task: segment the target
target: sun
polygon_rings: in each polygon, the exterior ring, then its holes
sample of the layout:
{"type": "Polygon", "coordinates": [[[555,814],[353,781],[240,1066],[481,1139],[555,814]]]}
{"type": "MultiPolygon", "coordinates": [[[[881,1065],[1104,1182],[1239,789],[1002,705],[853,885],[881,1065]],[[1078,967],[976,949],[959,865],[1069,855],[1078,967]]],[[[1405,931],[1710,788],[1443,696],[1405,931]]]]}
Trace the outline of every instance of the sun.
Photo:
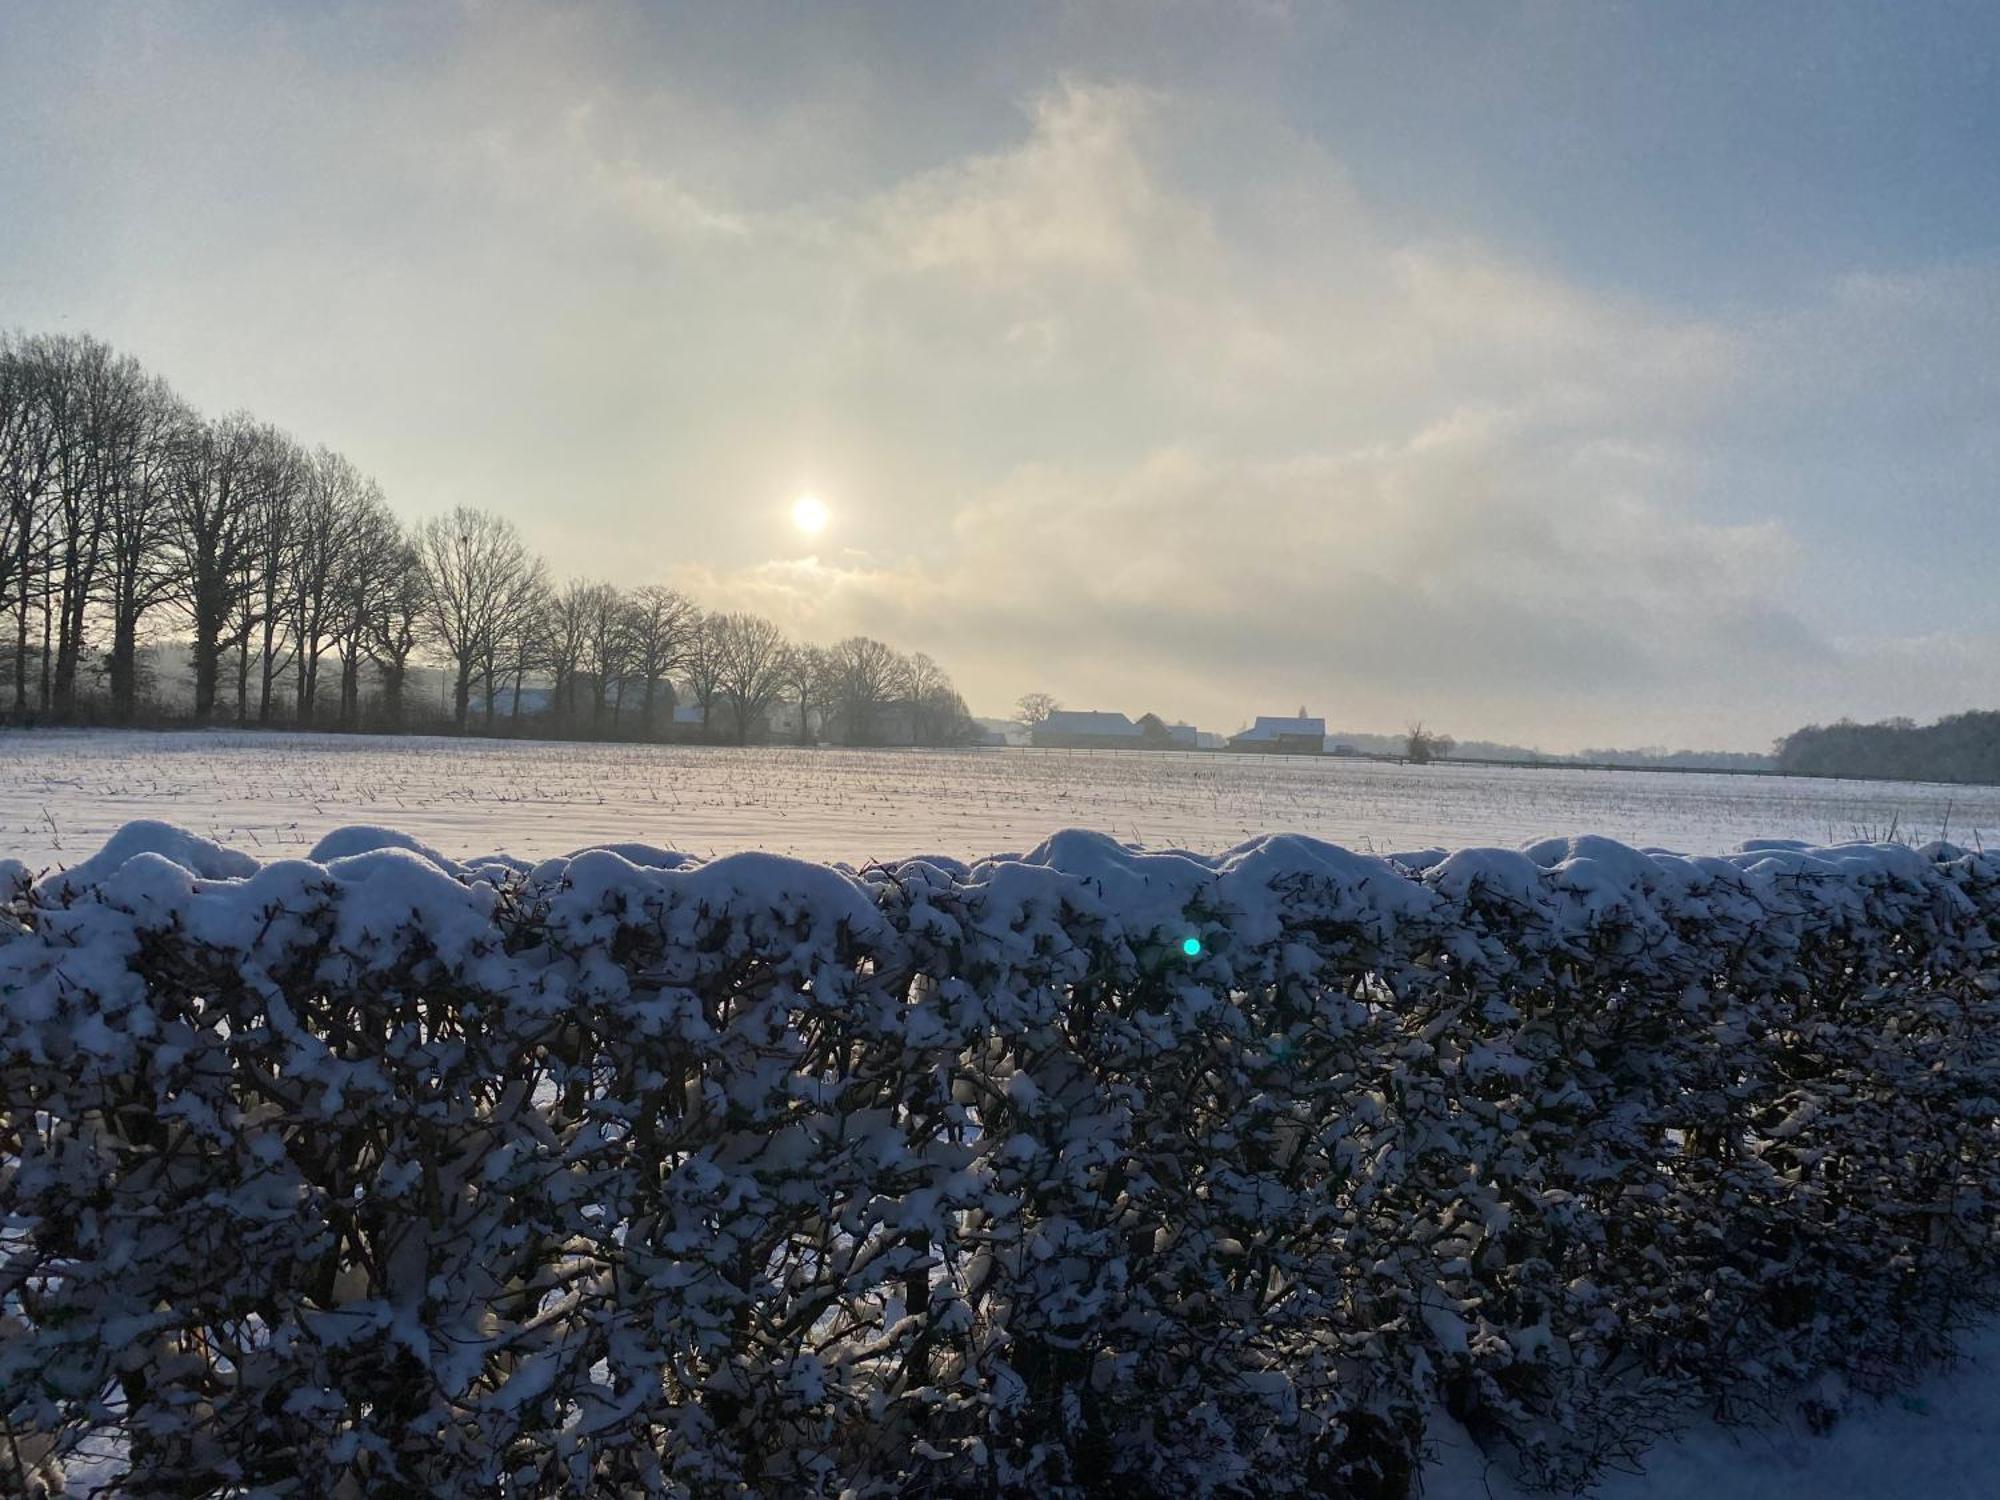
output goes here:
{"type": "Polygon", "coordinates": [[[829,522],[830,514],[825,504],[814,495],[802,495],[794,501],[789,514],[795,529],[808,536],[816,535],[823,531],[829,522]]]}

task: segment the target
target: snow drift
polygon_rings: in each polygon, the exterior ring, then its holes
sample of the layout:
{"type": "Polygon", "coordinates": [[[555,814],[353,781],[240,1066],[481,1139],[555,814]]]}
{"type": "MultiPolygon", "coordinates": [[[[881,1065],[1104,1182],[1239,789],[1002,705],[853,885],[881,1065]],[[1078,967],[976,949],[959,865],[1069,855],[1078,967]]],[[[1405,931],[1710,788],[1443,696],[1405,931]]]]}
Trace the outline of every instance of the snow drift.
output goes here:
{"type": "Polygon", "coordinates": [[[2000,859],[1948,847],[1763,845],[1696,859],[1591,838],[1376,859],[1299,837],[1264,838],[1218,856],[1138,851],[1074,830],[1023,856],[847,869],[750,854],[703,862],[633,845],[547,861],[455,860],[386,830],[342,830],[306,859],[261,863],[158,824],[132,824],[90,861],[43,879],[0,861],[0,1490],[50,1489],[85,1446],[129,1489],[184,1494],[1401,1495],[1440,1405],[1533,1480],[1575,1483],[1700,1410],[1748,1414],[1808,1394],[1817,1414],[1939,1352],[1991,1280],[2000,1172],[2000,859]]]}

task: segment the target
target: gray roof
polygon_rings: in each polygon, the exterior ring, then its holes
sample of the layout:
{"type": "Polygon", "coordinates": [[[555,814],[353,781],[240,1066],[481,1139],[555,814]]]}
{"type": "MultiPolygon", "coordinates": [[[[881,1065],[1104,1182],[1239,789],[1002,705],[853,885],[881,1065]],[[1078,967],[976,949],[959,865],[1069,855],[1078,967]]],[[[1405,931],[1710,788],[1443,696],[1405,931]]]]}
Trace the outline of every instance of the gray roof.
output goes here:
{"type": "Polygon", "coordinates": [[[1117,712],[1058,710],[1050,714],[1038,727],[1048,732],[1066,734],[1084,734],[1138,738],[1142,732],[1125,714],[1117,712]]]}
{"type": "Polygon", "coordinates": [[[1258,716],[1252,728],[1233,737],[1239,740],[1259,741],[1276,739],[1282,736],[1325,737],[1325,719],[1320,717],[1286,717],[1258,716]]]}

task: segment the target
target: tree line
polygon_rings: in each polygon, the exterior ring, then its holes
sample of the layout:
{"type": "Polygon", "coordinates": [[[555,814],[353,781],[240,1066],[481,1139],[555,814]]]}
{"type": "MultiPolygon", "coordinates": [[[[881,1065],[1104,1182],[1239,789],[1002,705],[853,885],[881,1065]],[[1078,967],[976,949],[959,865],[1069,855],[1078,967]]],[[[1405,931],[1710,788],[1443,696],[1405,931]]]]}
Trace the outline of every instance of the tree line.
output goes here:
{"type": "Polygon", "coordinates": [[[764,739],[780,717],[800,742],[964,744],[978,731],[948,676],[933,660],[859,635],[826,647],[790,641],[771,620],[740,611],[708,611],[666,586],[626,589],[580,577],[559,584],[507,519],[469,507],[407,525],[391,511],[378,484],[339,452],[306,444],[243,411],[208,419],[135,359],[90,336],[0,334],[0,623],[5,639],[0,715],[18,722],[154,722],[166,719],[396,731],[419,726],[586,737],[764,739]],[[143,645],[170,637],[189,643],[192,701],[170,706],[149,679],[143,645]],[[412,701],[411,672],[419,664],[441,667],[451,698],[442,713],[412,701]]]}
{"type": "Polygon", "coordinates": [[[1779,769],[1791,774],[2000,784],[2000,711],[1973,711],[1945,717],[1922,727],[1909,718],[1896,718],[1866,725],[1845,719],[1829,726],[1811,725],[1795,731],[1778,742],[1775,751],[1779,769]]]}

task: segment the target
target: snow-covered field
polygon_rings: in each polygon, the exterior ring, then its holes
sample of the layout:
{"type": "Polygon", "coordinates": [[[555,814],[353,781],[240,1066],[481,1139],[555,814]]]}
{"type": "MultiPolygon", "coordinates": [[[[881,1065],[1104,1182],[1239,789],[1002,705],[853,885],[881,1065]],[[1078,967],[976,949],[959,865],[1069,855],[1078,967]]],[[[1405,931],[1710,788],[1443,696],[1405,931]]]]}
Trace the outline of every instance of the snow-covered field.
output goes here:
{"type": "MultiPolygon", "coordinates": [[[[353,823],[391,824],[455,854],[502,850],[533,857],[611,840],[636,840],[708,854],[747,846],[848,861],[932,851],[969,855],[1030,846],[1053,826],[1090,825],[1135,841],[1216,849],[1263,831],[1301,831],[1375,850],[1516,843],[1545,833],[1590,831],[1699,853],[1760,836],[1825,841],[1885,835],[1976,843],[2000,840],[2000,790],[1717,776],[1393,766],[1357,762],[1008,751],[950,753],[695,749],[274,734],[52,732],[0,734],[0,856],[71,865],[96,852],[110,832],[134,817],[163,818],[262,857],[302,853],[330,829],[353,823]]],[[[2000,1448],[2000,1324],[1969,1336],[1962,1364],[1923,1376],[1901,1397],[1852,1405],[1829,1437],[1810,1436],[1794,1417],[1769,1427],[1697,1430],[1648,1453],[1642,1474],[1613,1476],[1591,1493],[1598,1500],[1767,1500],[1798,1495],[1853,1500],[1868,1496],[1969,1500],[1998,1492],[1992,1455],[2000,1448]]],[[[1424,1475],[1424,1496],[1526,1500],[1451,1426],[1440,1422],[1438,1457],[1424,1475]]]]}
{"type": "Polygon", "coordinates": [[[1886,836],[2000,844],[2000,789],[1711,775],[1393,765],[1362,761],[1108,752],[735,749],[267,733],[56,730],[0,733],[0,852],[38,865],[76,862],[132,818],[161,818],[254,853],[300,853],[336,826],[391,824],[458,856],[499,850],[539,857],[605,841],[637,840],[705,855],[747,848],[853,862],[931,852],[968,857],[1030,847],[1054,828],[1081,825],[1144,844],[1216,851],[1266,831],[1301,832],[1377,852],[1428,846],[1509,845],[1546,835],[1596,832],[1636,844],[1715,853],[1757,836],[1824,843],[1886,836]]]}

